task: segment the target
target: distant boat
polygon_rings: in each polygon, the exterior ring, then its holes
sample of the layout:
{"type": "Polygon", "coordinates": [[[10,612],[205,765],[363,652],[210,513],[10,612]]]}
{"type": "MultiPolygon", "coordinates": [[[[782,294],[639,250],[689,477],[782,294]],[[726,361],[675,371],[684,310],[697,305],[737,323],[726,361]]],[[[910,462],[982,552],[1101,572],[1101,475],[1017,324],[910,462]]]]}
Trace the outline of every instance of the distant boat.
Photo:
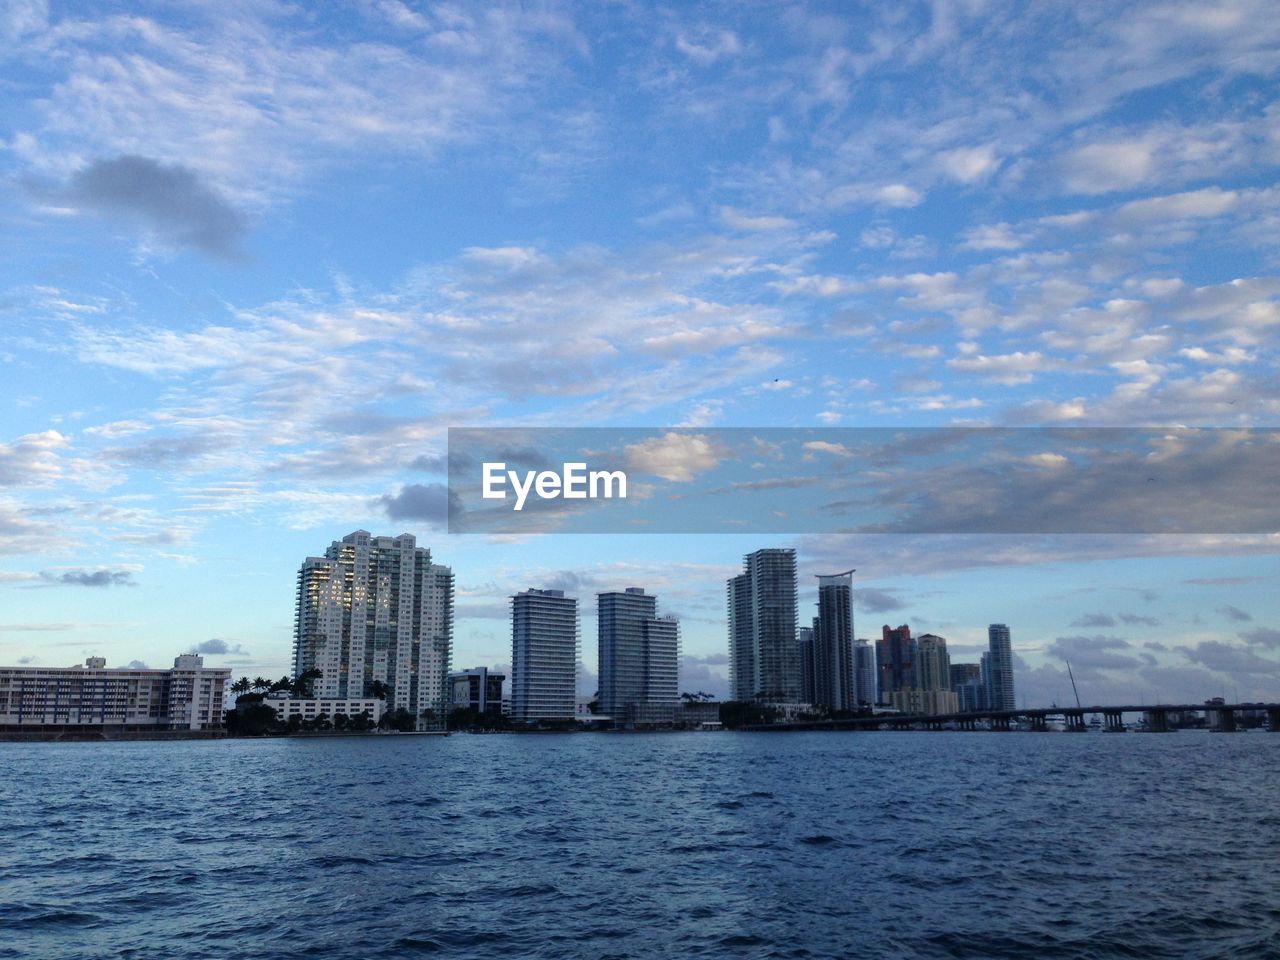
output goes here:
{"type": "Polygon", "coordinates": [[[1088,723],[1089,729],[1100,729],[1102,726],[1102,721],[1098,714],[1093,714],[1088,723]]]}

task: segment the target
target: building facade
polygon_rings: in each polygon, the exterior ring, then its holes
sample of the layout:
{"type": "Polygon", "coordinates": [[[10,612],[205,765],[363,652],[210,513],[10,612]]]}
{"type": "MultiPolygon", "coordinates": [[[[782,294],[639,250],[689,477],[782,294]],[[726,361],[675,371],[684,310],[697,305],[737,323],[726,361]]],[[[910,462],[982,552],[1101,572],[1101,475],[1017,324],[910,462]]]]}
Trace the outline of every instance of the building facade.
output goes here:
{"type": "Polygon", "coordinates": [[[936,690],[947,691],[952,690],[950,661],[945,638],[932,634],[924,634],[916,638],[916,687],[922,690],[932,691],[936,690]]]}
{"type": "Polygon", "coordinates": [[[740,701],[758,700],[783,703],[800,703],[802,690],[799,647],[797,635],[797,582],[795,549],[761,549],[744,557],[744,572],[727,581],[730,682],[733,698],[740,701]]]}
{"type": "Polygon", "coordinates": [[[262,704],[275,710],[279,720],[286,722],[294,715],[311,722],[321,715],[327,716],[332,721],[339,713],[351,718],[367,713],[372,724],[376,725],[383,715],[385,702],[378,698],[348,698],[344,699],[294,698],[283,692],[276,694],[270,694],[262,700],[262,704]]]}
{"type": "Polygon", "coordinates": [[[854,673],[852,596],[851,587],[853,570],[845,573],[819,576],[818,616],[814,621],[812,667],[813,704],[831,711],[851,711],[857,708],[854,673]]]}
{"type": "Polygon", "coordinates": [[[83,665],[66,668],[32,667],[0,667],[0,728],[24,731],[45,728],[133,732],[174,730],[209,731],[224,729],[224,697],[231,670],[204,666],[202,656],[187,654],[176,657],[172,669],[108,669],[104,658],[90,656],[83,665]]]}
{"type": "Polygon", "coordinates": [[[895,709],[905,714],[936,716],[958,713],[958,699],[956,694],[949,690],[924,690],[916,688],[895,691],[890,694],[890,705],[895,709]]]}
{"type": "Polygon", "coordinates": [[[917,685],[915,676],[916,664],[916,645],[908,625],[892,628],[886,624],[882,628],[882,636],[877,643],[876,656],[878,671],[878,703],[890,703],[890,694],[897,691],[915,689],[917,685]]]}
{"type": "Polygon", "coordinates": [[[501,716],[502,712],[502,687],[506,678],[506,674],[491,672],[487,667],[478,667],[467,670],[451,673],[449,677],[451,692],[451,705],[453,709],[469,709],[481,715],[501,716]]]}
{"type": "Polygon", "coordinates": [[[597,594],[599,709],[616,726],[669,725],[675,722],[679,696],[678,686],[679,634],[677,621],[670,617],[658,618],[656,598],[637,586],[623,590],[597,594]]]}
{"type": "Polygon", "coordinates": [[[512,625],[512,668],[511,719],[518,724],[571,721],[576,717],[576,671],[579,655],[578,598],[566,597],[562,590],[530,589],[511,597],[512,625]]]}
{"type": "Polygon", "coordinates": [[[989,677],[986,684],[987,708],[994,710],[1016,710],[1013,671],[1010,628],[1004,624],[990,624],[988,632],[989,648],[986,658],[989,677]]]}
{"type": "Polygon", "coordinates": [[[875,647],[868,639],[857,639],[854,645],[854,669],[855,697],[860,707],[871,707],[877,702],[877,673],[875,647]]]}
{"type": "Polygon", "coordinates": [[[959,711],[967,712],[978,711],[985,708],[985,690],[983,684],[983,675],[981,663],[952,663],[950,669],[951,689],[957,694],[959,711]]]}
{"type": "Polygon", "coordinates": [[[817,620],[815,616],[812,627],[802,626],[798,628],[798,644],[801,674],[801,701],[810,704],[816,703],[814,651],[814,637],[817,626],[817,620]]]}
{"type": "Polygon", "coordinates": [[[371,696],[374,682],[385,684],[387,689],[387,710],[405,709],[416,716],[419,729],[442,728],[449,703],[448,679],[454,622],[454,580],[451,568],[434,563],[429,549],[417,547],[414,536],[381,537],[358,530],[331,544],[323,557],[309,557],[302,563],[297,580],[293,668],[296,677],[311,669],[321,672],[311,689],[317,699],[364,699],[371,696]]]}

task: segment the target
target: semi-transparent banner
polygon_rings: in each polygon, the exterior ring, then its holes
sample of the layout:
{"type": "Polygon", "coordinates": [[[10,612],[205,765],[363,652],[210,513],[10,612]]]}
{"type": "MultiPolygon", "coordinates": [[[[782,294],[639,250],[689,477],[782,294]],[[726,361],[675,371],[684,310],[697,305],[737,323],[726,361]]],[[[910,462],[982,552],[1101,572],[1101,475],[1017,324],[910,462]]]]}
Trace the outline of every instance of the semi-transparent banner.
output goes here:
{"type": "Polygon", "coordinates": [[[1192,534],[1275,533],[1280,530],[1280,430],[1205,428],[724,428],[451,428],[448,437],[450,533],[1175,533],[1192,534]]]}

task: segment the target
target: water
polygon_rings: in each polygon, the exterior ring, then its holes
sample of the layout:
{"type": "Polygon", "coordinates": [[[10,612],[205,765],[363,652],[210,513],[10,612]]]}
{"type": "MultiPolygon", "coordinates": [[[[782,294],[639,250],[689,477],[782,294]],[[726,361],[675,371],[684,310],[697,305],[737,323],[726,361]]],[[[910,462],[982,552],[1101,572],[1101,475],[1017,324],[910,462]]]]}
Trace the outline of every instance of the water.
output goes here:
{"type": "Polygon", "coordinates": [[[0,744],[0,958],[304,957],[668,957],[1068,958],[1280,956],[1280,735],[916,733],[569,735],[333,738],[179,743],[0,744]]]}

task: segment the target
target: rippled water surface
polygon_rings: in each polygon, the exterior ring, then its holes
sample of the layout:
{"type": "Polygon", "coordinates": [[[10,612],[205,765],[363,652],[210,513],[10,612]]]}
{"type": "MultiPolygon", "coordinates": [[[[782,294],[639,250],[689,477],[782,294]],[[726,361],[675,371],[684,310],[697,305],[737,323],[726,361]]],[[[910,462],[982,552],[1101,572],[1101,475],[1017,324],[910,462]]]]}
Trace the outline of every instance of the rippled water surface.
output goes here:
{"type": "Polygon", "coordinates": [[[1280,735],[1184,732],[1170,735],[893,733],[570,735],[330,738],[178,743],[0,744],[0,958],[177,957],[283,958],[700,956],[945,958],[1280,957],[1280,735]]]}

